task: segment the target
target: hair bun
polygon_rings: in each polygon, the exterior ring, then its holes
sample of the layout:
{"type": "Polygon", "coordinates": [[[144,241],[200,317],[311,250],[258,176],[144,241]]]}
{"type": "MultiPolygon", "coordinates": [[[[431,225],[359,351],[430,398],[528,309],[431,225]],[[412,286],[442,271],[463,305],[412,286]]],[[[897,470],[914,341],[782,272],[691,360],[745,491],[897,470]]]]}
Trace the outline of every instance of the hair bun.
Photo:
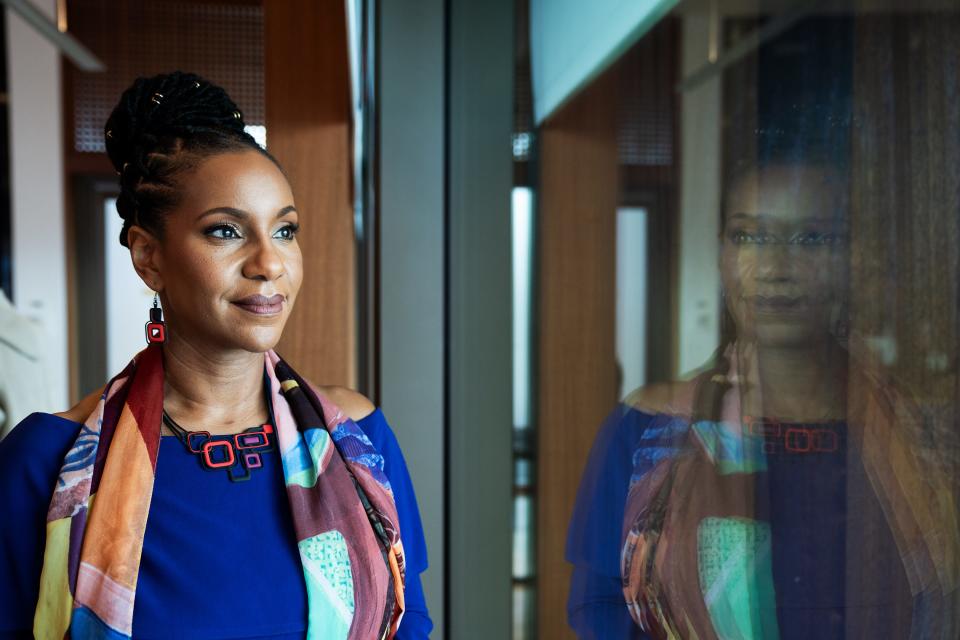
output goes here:
{"type": "Polygon", "coordinates": [[[148,78],[138,78],[124,93],[105,124],[105,142],[108,155],[116,171],[122,174],[126,165],[134,165],[143,173],[146,155],[177,138],[185,138],[204,133],[234,134],[242,138],[247,137],[241,112],[223,89],[194,74],[177,71],[148,78]]]}

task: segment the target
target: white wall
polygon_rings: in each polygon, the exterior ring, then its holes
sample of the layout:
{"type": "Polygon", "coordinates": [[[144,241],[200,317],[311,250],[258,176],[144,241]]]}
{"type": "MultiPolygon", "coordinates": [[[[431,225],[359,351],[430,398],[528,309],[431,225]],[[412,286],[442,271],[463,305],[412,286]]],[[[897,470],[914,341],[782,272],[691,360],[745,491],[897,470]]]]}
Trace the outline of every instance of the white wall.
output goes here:
{"type": "MultiPolygon", "coordinates": [[[[66,253],[64,222],[64,171],[62,141],[62,109],[59,53],[56,48],[7,8],[6,13],[11,183],[11,213],[14,304],[24,314],[40,322],[46,335],[49,380],[53,407],[35,407],[39,410],[58,411],[68,408],[68,372],[66,253]]],[[[51,16],[55,15],[55,1],[38,2],[34,3],[51,16]]]]}
{"type": "MultiPolygon", "coordinates": [[[[720,291],[718,266],[720,205],[720,158],[721,74],[717,74],[682,96],[681,153],[681,186],[679,336],[678,371],[684,373],[703,365],[716,348],[719,340],[720,291]]],[[[706,64],[709,58],[709,14],[706,8],[691,11],[683,16],[682,50],[682,71],[685,76],[706,64]]]]}
{"type": "Polygon", "coordinates": [[[621,383],[618,397],[623,398],[646,384],[647,336],[647,210],[643,208],[619,208],[617,212],[616,238],[616,353],[621,372],[621,383]]]}
{"type": "Polygon", "coordinates": [[[105,266],[106,340],[106,376],[111,377],[122,371],[134,356],[146,346],[144,330],[155,294],[142,281],[132,265],[130,251],[117,242],[124,222],[116,212],[115,198],[107,198],[104,203],[105,266]]]}

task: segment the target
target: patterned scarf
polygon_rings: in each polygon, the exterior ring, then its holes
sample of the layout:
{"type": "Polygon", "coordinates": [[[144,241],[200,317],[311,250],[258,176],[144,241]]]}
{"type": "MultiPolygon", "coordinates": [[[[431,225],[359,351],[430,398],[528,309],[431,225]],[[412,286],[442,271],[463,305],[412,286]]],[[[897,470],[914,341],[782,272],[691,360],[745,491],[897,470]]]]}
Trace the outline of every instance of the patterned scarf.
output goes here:
{"type": "MultiPolygon", "coordinates": [[[[675,425],[690,422],[696,385],[706,383],[703,378],[685,385],[668,408],[664,430],[679,434],[666,455],[648,473],[631,481],[623,523],[621,573],[626,604],[636,624],[654,639],[767,640],[778,638],[768,525],[755,517],[755,475],[767,468],[763,449],[745,429],[736,385],[723,396],[720,421],[700,420],[681,430],[675,425]],[[703,565],[706,557],[719,557],[723,572],[712,576],[703,565]]],[[[861,458],[864,474],[848,478],[848,534],[859,542],[848,546],[846,562],[847,589],[856,602],[869,601],[890,575],[885,563],[869,556],[871,537],[877,535],[873,522],[884,522],[893,536],[909,584],[904,611],[890,613],[903,632],[866,632],[878,622],[869,618],[871,609],[852,606],[845,621],[846,637],[902,637],[911,640],[954,640],[960,628],[960,520],[947,462],[952,451],[936,451],[937,439],[924,438],[916,409],[904,396],[858,368],[850,373],[847,429],[853,453],[861,458]],[[863,510],[865,503],[878,504],[880,512],[863,510]]],[[[732,358],[730,380],[737,380],[736,359],[732,358]]]]}
{"type": "MultiPolygon", "coordinates": [[[[65,458],[48,513],[46,545],[33,633],[38,638],[131,638],[137,581],[159,450],[164,377],[161,346],[145,348],[107,387],[65,458]]],[[[362,431],[271,351],[264,355],[285,479],[308,596],[308,637],[330,639],[393,638],[403,613],[404,561],[397,515],[391,488],[382,468],[383,460],[362,431]]]]}

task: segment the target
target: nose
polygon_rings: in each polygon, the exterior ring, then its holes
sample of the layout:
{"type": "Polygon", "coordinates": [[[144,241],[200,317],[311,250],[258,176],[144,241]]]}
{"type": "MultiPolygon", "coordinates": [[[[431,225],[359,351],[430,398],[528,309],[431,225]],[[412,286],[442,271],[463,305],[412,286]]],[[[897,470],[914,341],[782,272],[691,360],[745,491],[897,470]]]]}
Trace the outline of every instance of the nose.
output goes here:
{"type": "Polygon", "coordinates": [[[794,257],[788,246],[782,243],[774,243],[762,247],[757,258],[757,266],[756,275],[758,280],[766,282],[784,282],[792,279],[794,266],[793,261],[794,257]]]}
{"type": "Polygon", "coordinates": [[[250,254],[244,264],[242,271],[244,277],[257,280],[272,281],[282,276],[285,271],[285,267],[282,258],[270,237],[256,241],[252,246],[250,254]]]}

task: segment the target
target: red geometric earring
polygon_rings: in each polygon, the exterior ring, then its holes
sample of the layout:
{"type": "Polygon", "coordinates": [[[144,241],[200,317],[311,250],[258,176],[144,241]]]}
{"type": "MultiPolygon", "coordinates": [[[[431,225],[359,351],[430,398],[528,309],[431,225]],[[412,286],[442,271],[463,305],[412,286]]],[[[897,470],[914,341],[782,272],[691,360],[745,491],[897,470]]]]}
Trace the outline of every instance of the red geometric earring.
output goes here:
{"type": "Polygon", "coordinates": [[[150,321],[145,325],[146,339],[148,344],[161,343],[165,342],[165,325],[162,315],[162,311],[158,304],[158,295],[155,293],[153,308],[150,309],[150,321]]]}

